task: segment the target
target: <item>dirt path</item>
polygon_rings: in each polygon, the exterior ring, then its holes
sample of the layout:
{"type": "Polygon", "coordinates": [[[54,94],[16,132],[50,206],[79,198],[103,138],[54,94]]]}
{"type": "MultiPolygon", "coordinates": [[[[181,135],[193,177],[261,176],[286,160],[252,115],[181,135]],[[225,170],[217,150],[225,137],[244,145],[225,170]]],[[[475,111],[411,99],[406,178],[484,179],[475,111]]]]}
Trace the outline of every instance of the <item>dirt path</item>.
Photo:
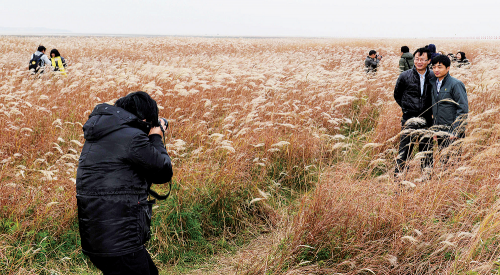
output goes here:
{"type": "MultiPolygon", "coordinates": [[[[277,274],[275,273],[268,273],[268,263],[272,256],[273,251],[281,240],[284,235],[282,232],[265,233],[238,250],[235,254],[229,253],[217,256],[214,260],[215,264],[210,266],[194,270],[186,274],[197,275],[256,275],[277,274]]],[[[320,268],[314,264],[310,266],[300,267],[298,266],[287,271],[284,275],[296,275],[329,274],[339,274],[330,269],[320,268]]]]}
{"type": "Polygon", "coordinates": [[[274,246],[275,238],[271,232],[257,237],[257,238],[238,250],[235,254],[229,253],[217,256],[214,260],[215,264],[214,266],[210,266],[191,271],[189,274],[198,275],[205,275],[226,274],[230,275],[235,274],[265,274],[266,268],[267,260],[274,246]]]}

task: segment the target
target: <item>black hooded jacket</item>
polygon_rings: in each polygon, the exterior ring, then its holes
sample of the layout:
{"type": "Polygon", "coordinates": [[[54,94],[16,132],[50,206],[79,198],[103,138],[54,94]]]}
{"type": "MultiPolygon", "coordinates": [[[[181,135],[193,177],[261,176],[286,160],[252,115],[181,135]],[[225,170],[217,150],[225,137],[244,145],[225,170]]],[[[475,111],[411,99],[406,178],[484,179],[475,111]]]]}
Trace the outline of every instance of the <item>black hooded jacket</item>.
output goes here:
{"type": "Polygon", "coordinates": [[[396,84],[394,91],[394,97],[399,106],[402,108],[403,116],[403,121],[415,117],[423,117],[427,122],[427,126],[432,126],[432,109],[430,108],[432,104],[432,98],[431,96],[432,86],[430,82],[431,78],[434,78],[434,73],[428,69],[425,74],[425,80],[423,94],[421,94],[420,81],[420,77],[415,67],[413,69],[402,72],[398,78],[396,84]]]}
{"type": "Polygon", "coordinates": [[[149,227],[151,219],[151,202],[147,201],[149,187],[153,183],[161,184],[170,181],[172,174],[172,168],[170,158],[162,144],[161,136],[155,134],[148,136],[150,125],[140,120],[134,115],[118,107],[106,104],[101,104],[96,106],[83,127],[85,141],[79,161],[76,184],[79,225],[82,249],[85,254],[97,256],[119,256],[141,250],[151,234],[149,227]]]}

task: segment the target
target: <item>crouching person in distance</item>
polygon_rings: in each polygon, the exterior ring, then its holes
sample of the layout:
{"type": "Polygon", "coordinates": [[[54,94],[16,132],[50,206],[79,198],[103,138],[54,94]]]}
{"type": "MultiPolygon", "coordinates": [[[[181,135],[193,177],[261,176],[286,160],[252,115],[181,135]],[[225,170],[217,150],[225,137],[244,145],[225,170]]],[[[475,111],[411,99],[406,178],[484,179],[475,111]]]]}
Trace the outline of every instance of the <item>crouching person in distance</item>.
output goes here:
{"type": "Polygon", "coordinates": [[[435,78],[431,81],[432,87],[432,109],[434,120],[434,124],[433,128],[440,131],[441,135],[434,135],[434,139],[438,142],[439,148],[442,149],[446,147],[456,140],[465,136],[466,119],[469,111],[467,94],[464,84],[459,80],[449,75],[451,60],[446,56],[440,55],[432,59],[432,65],[435,78]]]}
{"type": "Polygon", "coordinates": [[[403,113],[401,121],[402,131],[400,139],[399,152],[398,156],[396,160],[395,176],[400,177],[404,171],[408,157],[410,156],[413,150],[413,143],[418,143],[419,152],[424,152],[421,164],[424,174],[426,180],[430,175],[430,167],[432,164],[432,152],[430,152],[432,145],[432,136],[424,133],[432,124],[431,95],[432,87],[431,80],[434,76],[433,72],[427,68],[430,61],[430,51],[425,48],[418,48],[414,54],[414,65],[412,69],[402,72],[397,80],[394,91],[394,97],[396,101],[401,108],[403,113]]]}
{"type": "Polygon", "coordinates": [[[158,108],[156,103],[147,93],[139,91],[118,99],[114,105],[100,104],[96,106],[83,127],[85,141],[79,161],[76,184],[79,225],[82,250],[104,274],[158,274],[158,270],[144,246],[151,236],[150,227],[153,201],[148,201],[148,193],[152,183],[159,184],[170,181],[173,173],[170,158],[162,143],[163,132],[158,121],[158,108]]]}
{"type": "Polygon", "coordinates": [[[50,53],[51,57],[51,62],[52,66],[54,69],[54,71],[58,71],[62,73],[61,74],[66,76],[66,69],[65,71],[66,66],[67,66],[64,58],[62,57],[57,49],[52,49],[50,53]]]}
{"type": "Polygon", "coordinates": [[[377,52],[374,50],[370,50],[368,55],[365,60],[365,69],[367,73],[375,73],[377,70],[378,65],[382,57],[381,55],[377,55],[377,52]]]}
{"type": "Polygon", "coordinates": [[[33,54],[32,55],[30,59],[28,68],[32,73],[33,74],[40,73],[40,74],[44,73],[45,66],[47,65],[51,66],[51,62],[47,56],[45,55],[46,47],[45,47],[41,45],[37,47],[37,51],[33,54]]]}

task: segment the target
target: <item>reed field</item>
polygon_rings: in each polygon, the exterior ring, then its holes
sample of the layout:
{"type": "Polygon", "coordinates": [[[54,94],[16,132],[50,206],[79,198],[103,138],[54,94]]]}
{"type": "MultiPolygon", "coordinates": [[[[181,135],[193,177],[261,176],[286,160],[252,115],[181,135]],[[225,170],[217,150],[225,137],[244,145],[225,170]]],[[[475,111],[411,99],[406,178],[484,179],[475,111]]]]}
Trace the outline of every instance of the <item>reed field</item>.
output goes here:
{"type": "MultiPolygon", "coordinates": [[[[172,159],[174,171],[172,196],[155,205],[152,224],[153,237],[146,245],[162,274],[500,274],[500,41],[447,40],[259,39],[158,37],[17,37],[2,36],[0,44],[0,274],[101,274],[81,252],[77,218],[75,179],[78,160],[84,142],[82,127],[96,104],[111,103],[133,91],[146,91],[158,102],[161,116],[170,120],[166,146],[172,159]],[[465,52],[472,65],[465,68],[452,67],[450,74],[463,82],[467,89],[470,110],[465,138],[440,151],[435,148],[432,179],[421,182],[419,154],[411,160],[402,187],[394,181],[393,174],[399,141],[401,110],[393,98],[401,46],[408,45],[411,51],[430,43],[446,53],[465,52]],[[55,47],[68,62],[67,77],[50,72],[35,78],[27,72],[28,60],[40,43],[49,51],[55,47]],[[384,56],[376,76],[364,73],[364,59],[372,48],[384,56]]],[[[168,184],[153,187],[160,193],[168,192],[168,184]]]]}

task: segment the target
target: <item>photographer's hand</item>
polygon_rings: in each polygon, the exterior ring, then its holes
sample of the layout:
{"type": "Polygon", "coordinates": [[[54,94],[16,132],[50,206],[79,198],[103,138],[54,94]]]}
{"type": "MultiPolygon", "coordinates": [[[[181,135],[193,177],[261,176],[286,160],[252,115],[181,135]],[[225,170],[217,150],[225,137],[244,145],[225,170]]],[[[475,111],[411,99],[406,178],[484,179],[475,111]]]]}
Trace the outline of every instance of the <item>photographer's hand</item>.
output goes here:
{"type": "MultiPolygon", "coordinates": [[[[163,133],[160,127],[152,127],[150,130],[149,134],[147,135],[158,134],[162,137],[163,140],[163,133]]],[[[161,121],[162,126],[164,127],[165,125],[163,121],[161,121]]],[[[146,121],[145,119],[142,121],[146,121]]]]}
{"type": "MultiPolygon", "coordinates": [[[[149,133],[149,135],[156,134],[160,135],[162,138],[163,140],[163,134],[164,134],[161,128],[161,127],[156,127],[152,127],[149,133]]],[[[164,123],[165,122],[161,121],[162,125],[163,128],[164,126],[165,127],[164,123]]]]}
{"type": "Polygon", "coordinates": [[[149,133],[149,135],[156,134],[160,135],[163,139],[163,132],[162,132],[160,127],[155,127],[151,128],[151,129],[149,133]]]}

